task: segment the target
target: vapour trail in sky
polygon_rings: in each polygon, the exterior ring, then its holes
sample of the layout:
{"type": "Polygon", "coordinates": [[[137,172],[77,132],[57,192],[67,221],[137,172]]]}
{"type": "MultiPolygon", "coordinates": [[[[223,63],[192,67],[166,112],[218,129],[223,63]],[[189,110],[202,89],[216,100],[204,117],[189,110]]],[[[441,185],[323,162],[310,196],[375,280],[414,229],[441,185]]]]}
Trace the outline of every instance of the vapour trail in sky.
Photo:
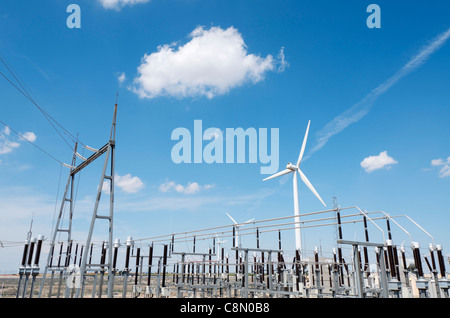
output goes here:
{"type": "Polygon", "coordinates": [[[379,96],[380,96],[391,88],[396,83],[419,67],[435,52],[444,45],[450,36],[450,28],[441,33],[428,44],[426,45],[396,73],[374,89],[361,100],[332,120],[328,123],[317,133],[316,144],[309,152],[308,157],[325,146],[325,145],[331,137],[339,133],[352,124],[357,122],[365,116],[366,116],[379,96]]]}

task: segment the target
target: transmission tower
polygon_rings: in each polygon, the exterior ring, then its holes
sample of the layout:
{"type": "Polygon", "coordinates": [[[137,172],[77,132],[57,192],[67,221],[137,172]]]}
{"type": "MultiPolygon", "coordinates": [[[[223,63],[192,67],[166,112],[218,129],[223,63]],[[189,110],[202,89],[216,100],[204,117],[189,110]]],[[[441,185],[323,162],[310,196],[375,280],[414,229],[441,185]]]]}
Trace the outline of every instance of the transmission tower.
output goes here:
{"type": "MultiPolygon", "coordinates": [[[[39,295],[41,297],[47,272],[49,271],[60,271],[66,273],[70,258],[72,237],[72,222],[74,203],[74,179],[76,174],[100,157],[105,153],[105,158],[99,185],[97,189],[97,194],[89,230],[85,245],[86,251],[82,256],[80,265],[79,278],[80,283],[75,285],[76,291],[76,298],[80,297],[81,286],[84,284],[86,272],[91,269],[92,264],[87,264],[87,249],[91,244],[92,237],[95,224],[98,219],[103,219],[108,221],[108,235],[107,250],[108,256],[104,264],[96,264],[108,272],[108,298],[112,298],[113,280],[112,269],[113,235],[114,192],[115,148],[116,118],[117,114],[117,102],[114,107],[114,111],[109,141],[102,147],[98,150],[85,146],[88,149],[96,152],[86,159],[79,155],[77,151],[77,143],[75,146],[72,162],[70,166],[70,171],[55,228],[52,234],[52,238],[47,263],[44,270],[39,295]],[[55,246],[57,233],[67,233],[67,242],[68,246],[66,256],[66,261],[64,267],[56,266],[52,266],[53,253],[55,246]],[[107,179],[109,182],[109,192],[110,196],[109,203],[109,215],[100,215],[97,213],[102,193],[103,185],[107,179]],[[63,212],[67,203],[69,203],[69,215],[68,226],[64,228],[62,226],[63,212]],[[77,156],[81,158],[83,162],[75,167],[77,156]],[[110,169],[109,175],[107,172],[108,165],[110,169]]],[[[68,297],[67,291],[65,296],[68,297]]]]}

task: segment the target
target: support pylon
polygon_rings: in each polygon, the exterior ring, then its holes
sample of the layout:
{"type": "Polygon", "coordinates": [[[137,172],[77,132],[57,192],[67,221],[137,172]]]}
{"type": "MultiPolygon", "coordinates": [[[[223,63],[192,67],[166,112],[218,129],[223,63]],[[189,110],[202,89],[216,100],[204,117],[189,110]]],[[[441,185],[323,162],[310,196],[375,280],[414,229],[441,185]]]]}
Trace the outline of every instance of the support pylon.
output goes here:
{"type": "MultiPolygon", "coordinates": [[[[115,138],[116,126],[117,104],[115,104],[113,119],[109,142],[103,147],[106,147],[106,154],[97,193],[95,205],[88,235],[86,242],[86,246],[90,246],[95,223],[97,219],[106,219],[108,223],[107,259],[105,264],[100,264],[102,270],[107,270],[108,274],[108,287],[107,298],[113,298],[113,291],[114,275],[112,275],[113,267],[112,261],[113,251],[113,225],[114,203],[114,186],[115,154],[115,138]],[[98,208],[100,201],[103,186],[105,179],[110,181],[109,188],[110,200],[109,215],[98,215],[98,208]],[[106,175],[108,162],[110,166],[110,174],[106,175]]],[[[87,269],[86,259],[87,261],[87,255],[86,252],[83,256],[80,268],[81,284],[84,282],[87,269]]],[[[80,295],[81,286],[77,286],[76,293],[77,299],[80,295]]]]}
{"type": "MultiPolygon", "coordinates": [[[[75,167],[77,154],[77,145],[76,143],[69,175],[55,228],[52,234],[52,239],[50,247],[50,251],[54,250],[57,234],[61,232],[67,233],[67,243],[70,244],[72,240],[72,222],[74,202],[73,189],[75,175],[102,155],[106,153],[99,185],[97,189],[97,195],[85,247],[90,247],[95,223],[97,219],[104,219],[108,220],[108,235],[107,250],[108,256],[104,264],[97,264],[102,270],[108,272],[108,298],[112,298],[113,294],[113,277],[112,273],[113,235],[114,194],[115,147],[116,118],[117,114],[117,102],[114,108],[114,112],[110,136],[108,143],[98,150],[92,155],[86,159],[83,158],[83,162],[75,167]],[[109,215],[101,215],[97,214],[103,187],[104,180],[109,180],[109,186],[110,200],[109,215]],[[68,228],[62,228],[63,211],[68,201],[70,205],[68,228]],[[108,164],[110,167],[110,172],[107,176],[107,170],[108,164]]],[[[87,252],[85,252],[82,257],[80,265],[79,278],[75,287],[76,291],[76,298],[80,297],[80,292],[85,281],[87,271],[94,267],[94,264],[87,264],[87,252]]],[[[39,295],[41,298],[47,272],[58,270],[66,274],[67,266],[63,268],[58,268],[52,267],[52,251],[48,256],[47,263],[44,270],[39,295]]],[[[69,253],[66,258],[70,257],[69,253]]],[[[66,265],[70,263],[66,261],[66,265]]]]}
{"type": "MultiPolygon", "coordinates": [[[[43,276],[40,287],[39,296],[40,298],[42,295],[43,289],[47,272],[50,271],[52,272],[52,277],[55,271],[60,271],[61,275],[65,275],[65,268],[60,268],[60,264],[57,266],[52,266],[53,251],[55,247],[57,234],[60,233],[67,233],[67,245],[68,247],[72,239],[71,236],[72,226],[74,191],[74,180],[75,174],[72,174],[76,161],[77,144],[76,142],[72,160],[71,169],[66,185],[59,212],[55,227],[53,232],[51,241],[50,246],[50,251],[48,256],[46,265],[44,269],[43,276]],[[69,204],[69,218],[67,228],[63,228],[63,218],[65,207],[68,202],[69,204]]],[[[67,253],[66,260],[70,257],[67,253]]]]}

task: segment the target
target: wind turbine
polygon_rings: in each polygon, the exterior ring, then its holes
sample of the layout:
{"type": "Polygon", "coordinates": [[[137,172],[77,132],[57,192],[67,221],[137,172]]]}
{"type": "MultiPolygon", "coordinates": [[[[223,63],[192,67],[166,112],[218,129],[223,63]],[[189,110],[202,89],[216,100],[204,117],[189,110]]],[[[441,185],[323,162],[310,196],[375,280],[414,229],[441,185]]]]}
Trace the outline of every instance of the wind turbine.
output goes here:
{"type": "Polygon", "coordinates": [[[239,224],[227,213],[226,213],[229,218],[233,221],[235,230],[235,248],[240,247],[239,236],[239,230],[240,226],[244,225],[245,224],[249,223],[255,219],[253,218],[251,219],[239,224]]]}
{"type": "Polygon", "coordinates": [[[308,121],[308,125],[306,131],[303,141],[300,153],[296,165],[289,162],[286,167],[286,169],[262,180],[264,181],[278,177],[286,174],[293,173],[293,192],[294,202],[295,224],[295,234],[296,250],[300,252],[301,250],[301,237],[300,228],[299,205],[298,196],[297,171],[301,179],[306,185],[315,195],[326,208],[326,205],[320,196],[305,175],[300,169],[300,164],[303,157],[304,152],[308,135],[310,125],[310,121],[308,121]]]}
{"type": "Polygon", "coordinates": [[[223,241],[222,241],[216,233],[216,236],[218,240],[215,242],[218,244],[218,248],[217,259],[220,263],[221,260],[221,244],[228,242],[226,241],[227,240],[223,241]]]}

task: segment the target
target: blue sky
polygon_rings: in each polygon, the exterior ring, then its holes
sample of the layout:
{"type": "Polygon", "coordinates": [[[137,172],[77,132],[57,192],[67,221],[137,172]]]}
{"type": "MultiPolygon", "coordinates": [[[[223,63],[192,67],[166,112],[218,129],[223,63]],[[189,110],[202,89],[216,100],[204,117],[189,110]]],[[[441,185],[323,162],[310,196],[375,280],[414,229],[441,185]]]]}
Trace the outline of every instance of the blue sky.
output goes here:
{"type": "MultiPolygon", "coordinates": [[[[307,123],[312,121],[302,169],[330,208],[335,195],[340,206],[358,206],[368,211],[382,210],[392,215],[406,214],[427,230],[448,255],[450,240],[448,232],[450,176],[448,163],[450,60],[450,45],[447,41],[449,4],[441,1],[374,1],[381,7],[381,29],[371,29],[366,26],[368,1],[243,1],[157,0],[132,2],[113,8],[107,6],[108,1],[43,1],[5,0],[0,6],[0,51],[40,105],[65,128],[90,147],[99,148],[107,142],[117,91],[119,95],[117,137],[116,172],[122,182],[116,186],[115,236],[123,241],[129,236],[140,238],[230,224],[226,211],[241,222],[253,218],[260,220],[293,214],[291,179],[283,178],[262,182],[261,164],[176,164],[171,160],[172,130],[182,126],[193,132],[194,120],[202,120],[203,128],[279,128],[279,170],[297,160],[307,123]],[[343,113],[362,103],[365,114],[331,137],[315,152],[323,132],[343,113]],[[75,2],[81,7],[81,29],[71,29],[66,26],[67,6],[75,2]],[[365,98],[394,76],[395,80],[366,107],[365,98]],[[220,62],[230,66],[215,69],[215,58],[222,50],[229,49],[220,62]],[[395,78],[416,56],[421,61],[395,78]],[[179,80],[177,85],[170,81],[171,76],[179,80]],[[433,47],[441,35],[442,44],[433,47]]],[[[33,235],[41,234],[50,237],[56,202],[66,181],[69,170],[1,125],[0,145],[5,149],[0,155],[0,241],[10,242],[0,250],[0,272],[16,271],[31,218],[34,212],[33,235]]],[[[33,132],[34,143],[60,161],[70,163],[72,152],[37,108],[4,79],[0,78],[1,121],[20,133],[33,132]]],[[[100,176],[103,159],[81,173],[74,220],[74,237],[81,242],[85,239],[100,176]]],[[[299,183],[301,214],[324,208],[304,184],[299,183]]],[[[305,231],[305,250],[312,250],[314,245],[335,246],[319,229],[305,231]]],[[[425,248],[430,240],[404,219],[399,219],[425,248]]],[[[292,250],[293,237],[293,231],[285,233],[285,249],[292,250]]],[[[398,244],[407,240],[401,232],[393,241],[398,244]]],[[[347,232],[349,240],[357,236],[352,225],[347,232]]],[[[101,231],[94,239],[104,240],[101,231]]],[[[2,64],[0,70],[8,74],[2,64]]]]}

